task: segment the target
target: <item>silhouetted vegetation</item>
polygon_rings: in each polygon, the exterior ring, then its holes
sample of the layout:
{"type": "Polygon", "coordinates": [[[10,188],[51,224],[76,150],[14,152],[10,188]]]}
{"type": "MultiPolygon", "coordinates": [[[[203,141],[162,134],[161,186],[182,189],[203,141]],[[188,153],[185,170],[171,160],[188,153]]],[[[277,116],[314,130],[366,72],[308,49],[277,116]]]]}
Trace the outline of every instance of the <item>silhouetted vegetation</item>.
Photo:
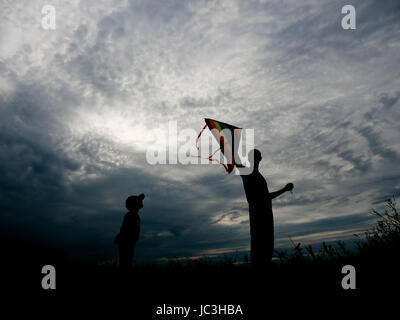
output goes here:
{"type": "Polygon", "coordinates": [[[31,296],[55,296],[63,301],[72,297],[86,303],[88,297],[115,299],[119,305],[123,300],[127,307],[134,306],[134,312],[144,314],[143,319],[150,319],[154,313],[155,306],[165,303],[188,304],[225,304],[240,303],[251,319],[259,319],[258,314],[264,314],[266,305],[275,306],[291,301],[289,305],[319,302],[329,306],[333,299],[341,299],[342,303],[348,303],[350,297],[356,297],[365,292],[370,296],[378,292],[381,297],[398,289],[399,283],[397,275],[399,270],[398,255],[400,240],[400,219],[394,198],[386,202],[386,209],[382,211],[371,210],[377,218],[376,224],[355,239],[356,245],[355,250],[349,250],[342,240],[332,244],[323,243],[321,250],[316,250],[310,245],[302,247],[300,243],[294,243],[294,249],[290,252],[278,252],[279,262],[260,268],[251,265],[248,260],[239,259],[239,254],[227,255],[222,259],[207,258],[182,260],[173,259],[164,263],[136,264],[131,268],[123,270],[113,261],[97,265],[75,265],[67,263],[52,251],[38,250],[32,248],[13,250],[15,256],[11,260],[18,262],[19,268],[2,271],[7,276],[5,283],[19,295],[23,292],[31,296]],[[44,264],[54,264],[57,271],[57,288],[54,292],[42,290],[40,285],[42,277],[40,270],[44,264]],[[344,290],[341,284],[343,278],[342,267],[349,264],[354,265],[356,272],[356,290],[344,290]]]}
{"type": "Polygon", "coordinates": [[[322,249],[316,252],[312,245],[301,246],[301,243],[295,243],[292,241],[294,249],[289,253],[286,251],[275,251],[279,258],[281,263],[295,264],[314,263],[333,263],[343,260],[378,259],[383,259],[392,260],[397,258],[397,253],[400,246],[400,216],[397,209],[395,197],[386,201],[383,213],[372,208],[371,214],[377,217],[376,224],[371,228],[365,231],[363,235],[354,235],[358,238],[356,241],[356,250],[349,250],[343,241],[338,241],[333,244],[322,243],[322,249]]]}

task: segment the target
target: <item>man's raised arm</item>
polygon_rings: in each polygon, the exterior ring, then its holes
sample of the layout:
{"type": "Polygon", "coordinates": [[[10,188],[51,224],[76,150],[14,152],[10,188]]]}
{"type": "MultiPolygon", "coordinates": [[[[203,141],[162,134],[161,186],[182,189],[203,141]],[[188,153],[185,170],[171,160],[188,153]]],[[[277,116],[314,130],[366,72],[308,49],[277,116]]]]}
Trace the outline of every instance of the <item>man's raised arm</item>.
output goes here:
{"type": "Polygon", "coordinates": [[[274,192],[270,192],[269,195],[269,196],[271,200],[275,198],[288,191],[292,191],[294,187],[293,183],[288,183],[285,187],[279,190],[274,192]]]}

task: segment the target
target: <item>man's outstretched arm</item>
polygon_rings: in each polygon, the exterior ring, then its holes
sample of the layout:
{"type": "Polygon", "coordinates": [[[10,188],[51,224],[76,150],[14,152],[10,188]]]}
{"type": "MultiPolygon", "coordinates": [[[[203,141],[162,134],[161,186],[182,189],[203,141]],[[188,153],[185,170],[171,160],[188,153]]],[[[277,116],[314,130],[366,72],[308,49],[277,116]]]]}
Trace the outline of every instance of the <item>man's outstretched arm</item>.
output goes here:
{"type": "Polygon", "coordinates": [[[275,198],[288,191],[292,191],[294,187],[293,183],[288,183],[285,187],[279,190],[274,192],[270,192],[269,195],[269,196],[271,200],[275,198]]]}

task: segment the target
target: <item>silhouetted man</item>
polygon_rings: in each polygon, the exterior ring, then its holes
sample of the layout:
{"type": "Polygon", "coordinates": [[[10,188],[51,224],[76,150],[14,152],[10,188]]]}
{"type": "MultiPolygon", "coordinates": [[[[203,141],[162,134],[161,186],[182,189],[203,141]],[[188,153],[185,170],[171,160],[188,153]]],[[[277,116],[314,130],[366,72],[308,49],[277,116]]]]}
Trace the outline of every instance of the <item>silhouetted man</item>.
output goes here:
{"type": "Polygon", "coordinates": [[[259,164],[262,159],[261,152],[256,149],[250,151],[248,156],[251,166],[249,169],[238,164],[238,169],[241,175],[247,200],[249,205],[250,234],[251,236],[251,264],[256,266],[268,264],[272,258],[274,247],[274,231],[272,207],[272,200],[287,191],[292,191],[294,185],[290,183],[280,190],[273,192],[269,192],[266,180],[259,171],[259,164]]]}
{"type": "Polygon", "coordinates": [[[139,238],[140,228],[140,217],[138,212],[143,206],[143,200],[145,196],[143,193],[138,196],[129,196],[126,200],[126,208],[130,211],[125,215],[120,231],[115,240],[119,247],[119,262],[121,268],[128,268],[132,266],[132,261],[134,253],[136,242],[139,238]]]}

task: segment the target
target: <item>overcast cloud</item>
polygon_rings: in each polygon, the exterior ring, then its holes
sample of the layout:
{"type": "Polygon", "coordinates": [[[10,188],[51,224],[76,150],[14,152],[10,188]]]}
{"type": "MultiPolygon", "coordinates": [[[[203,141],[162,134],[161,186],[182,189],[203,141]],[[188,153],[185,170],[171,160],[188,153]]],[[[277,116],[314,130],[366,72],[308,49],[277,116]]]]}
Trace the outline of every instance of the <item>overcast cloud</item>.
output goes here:
{"type": "Polygon", "coordinates": [[[152,1],[105,0],[69,1],[2,1],[0,6],[0,183],[1,233],[64,248],[73,256],[75,251],[98,260],[112,259],[116,253],[113,241],[125,213],[124,200],[130,194],[146,193],[142,217],[142,234],[136,257],[143,260],[245,251],[249,249],[249,231],[247,206],[240,177],[227,175],[220,165],[149,165],[146,161],[146,149],[166,138],[169,121],[177,121],[178,129],[191,128],[199,132],[207,117],[255,130],[255,143],[263,153],[262,171],[272,191],[293,180],[296,190],[274,201],[276,247],[291,247],[289,236],[303,244],[350,238],[374,222],[367,214],[372,207],[379,208],[384,200],[400,192],[400,110],[400,1],[352,1],[357,13],[357,30],[341,29],[341,8],[349,1],[152,1]],[[48,3],[56,8],[56,30],[41,29],[42,7],[48,3]]]}

